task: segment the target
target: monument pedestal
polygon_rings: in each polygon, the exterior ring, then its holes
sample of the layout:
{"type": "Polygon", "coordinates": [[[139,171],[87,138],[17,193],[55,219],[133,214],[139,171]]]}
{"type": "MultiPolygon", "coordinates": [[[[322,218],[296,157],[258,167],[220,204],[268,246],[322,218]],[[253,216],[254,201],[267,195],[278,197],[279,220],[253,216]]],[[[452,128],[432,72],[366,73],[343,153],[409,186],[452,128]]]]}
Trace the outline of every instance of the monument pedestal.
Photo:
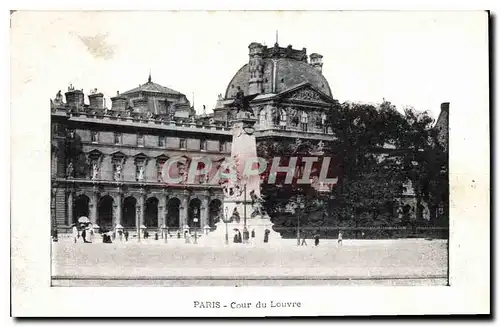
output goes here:
{"type": "MultiPolygon", "coordinates": [[[[272,224],[268,216],[262,216],[262,212],[255,206],[251,203],[257,204],[260,200],[260,187],[261,179],[257,172],[258,162],[256,144],[256,140],[254,135],[256,119],[249,117],[248,112],[240,112],[236,120],[232,122],[232,131],[233,135],[232,142],[231,157],[227,166],[229,170],[234,169],[232,177],[228,180],[227,184],[223,186],[225,195],[223,206],[223,212],[224,219],[228,221],[227,225],[228,243],[233,244],[234,236],[237,230],[241,233],[243,238],[243,232],[246,226],[249,233],[249,244],[266,244],[264,241],[266,230],[268,230],[268,243],[272,243],[281,238],[280,234],[275,232],[272,228],[272,224]],[[253,230],[255,237],[251,237],[253,230]]],[[[222,219],[216,226],[216,230],[208,235],[207,239],[220,244],[225,244],[226,224],[222,219]]]]}

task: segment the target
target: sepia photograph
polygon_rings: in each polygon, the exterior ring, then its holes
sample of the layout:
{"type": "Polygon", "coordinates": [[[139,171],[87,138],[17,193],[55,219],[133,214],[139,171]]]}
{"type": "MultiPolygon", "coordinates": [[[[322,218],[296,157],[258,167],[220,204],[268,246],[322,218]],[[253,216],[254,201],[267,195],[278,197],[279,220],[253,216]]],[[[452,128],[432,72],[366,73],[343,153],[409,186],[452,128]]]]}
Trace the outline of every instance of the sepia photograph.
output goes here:
{"type": "MultiPolygon", "coordinates": [[[[37,188],[47,195],[36,219],[43,220],[46,228],[34,231],[48,247],[45,257],[36,258],[49,266],[48,286],[56,292],[82,292],[116,287],[125,290],[138,287],[178,290],[227,287],[252,291],[253,286],[268,294],[276,286],[291,292],[309,286],[323,287],[348,286],[357,292],[367,286],[448,289],[453,287],[452,249],[456,244],[454,207],[462,205],[464,194],[454,195],[464,174],[453,175],[454,168],[466,155],[453,151],[465,127],[450,122],[466,120],[460,75],[475,83],[486,96],[476,109],[482,122],[469,121],[470,133],[488,126],[488,12],[323,11],[84,11],[50,12],[19,11],[11,14],[13,70],[12,82],[25,90],[13,89],[13,96],[29,97],[30,86],[46,99],[36,104],[40,132],[44,162],[37,188]],[[21,65],[29,57],[30,65],[21,65]]],[[[267,297],[263,300],[227,301],[204,295],[189,300],[190,309],[239,311],[277,309],[294,310],[306,306],[304,300],[267,297]]],[[[486,144],[476,149],[488,163],[488,128],[477,140],[486,144]]],[[[489,233],[489,203],[482,203],[483,214],[481,230],[489,233]]],[[[485,174],[472,183],[489,183],[489,166],[485,174]]],[[[24,218],[13,214],[13,222],[24,218]]]]}

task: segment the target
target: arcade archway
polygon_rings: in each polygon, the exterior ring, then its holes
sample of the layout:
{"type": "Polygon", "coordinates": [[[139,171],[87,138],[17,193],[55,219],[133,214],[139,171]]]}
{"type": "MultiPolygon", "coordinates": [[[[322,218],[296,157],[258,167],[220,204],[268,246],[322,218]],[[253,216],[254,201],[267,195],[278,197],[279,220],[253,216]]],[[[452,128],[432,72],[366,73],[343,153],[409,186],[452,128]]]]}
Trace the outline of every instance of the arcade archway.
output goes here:
{"type": "Polygon", "coordinates": [[[76,221],[81,216],[89,217],[89,205],[90,201],[89,197],[83,194],[75,198],[73,210],[73,216],[76,221]]]}
{"type": "Polygon", "coordinates": [[[113,229],[113,203],[114,201],[112,197],[108,195],[106,195],[99,200],[97,210],[98,212],[97,223],[102,229],[106,229],[110,230],[113,229]]]}
{"type": "Polygon", "coordinates": [[[189,227],[200,228],[201,226],[201,219],[200,215],[201,209],[200,211],[201,206],[201,202],[202,201],[197,198],[193,198],[189,203],[188,214],[188,225],[189,227]]]}
{"type": "Polygon", "coordinates": [[[136,226],[136,207],[137,201],[134,197],[130,196],[125,198],[123,202],[122,213],[122,226],[126,228],[135,228],[136,226]]]}
{"type": "Polygon", "coordinates": [[[222,213],[222,204],[220,200],[216,199],[215,199],[210,202],[209,206],[209,210],[208,225],[211,227],[215,227],[215,225],[219,220],[221,218],[220,216],[222,213]]]}
{"type": "Polygon", "coordinates": [[[177,198],[172,198],[168,201],[167,206],[167,218],[166,223],[167,227],[172,228],[179,228],[180,226],[179,222],[180,212],[180,207],[181,203],[179,199],[177,198]]]}
{"type": "Polygon", "coordinates": [[[159,201],[156,197],[152,197],[146,200],[145,209],[144,225],[149,228],[152,227],[158,227],[158,205],[159,201]]]}

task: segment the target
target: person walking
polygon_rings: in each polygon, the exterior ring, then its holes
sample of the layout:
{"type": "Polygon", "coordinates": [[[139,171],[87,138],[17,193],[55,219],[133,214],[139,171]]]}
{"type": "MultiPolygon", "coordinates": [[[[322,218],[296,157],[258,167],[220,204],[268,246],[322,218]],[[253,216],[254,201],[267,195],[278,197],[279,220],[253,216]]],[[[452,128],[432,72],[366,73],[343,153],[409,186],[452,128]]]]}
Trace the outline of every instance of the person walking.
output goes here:
{"type": "Polygon", "coordinates": [[[342,244],[343,234],[341,230],[339,230],[338,235],[338,245],[341,246],[342,246],[342,244]]]}
{"type": "Polygon", "coordinates": [[[129,233],[126,229],[124,232],[125,242],[128,242],[129,234],[129,233]]]}
{"type": "Polygon", "coordinates": [[[78,229],[74,223],[72,226],[72,235],[74,243],[77,243],[78,235],[79,237],[78,233],[79,235],[78,229]]]}
{"type": "Polygon", "coordinates": [[[243,233],[243,242],[244,244],[248,244],[249,242],[250,235],[248,230],[245,226],[243,233]]]}
{"type": "Polygon", "coordinates": [[[303,231],[302,236],[301,246],[307,246],[306,237],[306,233],[304,232],[303,231]]]}
{"type": "Polygon", "coordinates": [[[315,243],[316,248],[319,244],[320,237],[319,233],[316,233],[314,236],[315,242],[315,243]]]}

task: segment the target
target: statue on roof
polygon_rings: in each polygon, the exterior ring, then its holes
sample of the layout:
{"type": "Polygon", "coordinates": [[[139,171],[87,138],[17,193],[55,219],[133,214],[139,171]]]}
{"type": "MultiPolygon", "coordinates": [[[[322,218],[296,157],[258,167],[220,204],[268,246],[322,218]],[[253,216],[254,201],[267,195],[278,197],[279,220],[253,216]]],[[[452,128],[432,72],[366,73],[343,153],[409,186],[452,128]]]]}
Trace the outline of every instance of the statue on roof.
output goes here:
{"type": "Polygon", "coordinates": [[[236,107],[236,115],[241,111],[250,113],[251,116],[255,115],[254,114],[249,105],[248,100],[249,99],[245,99],[244,91],[242,90],[240,86],[237,86],[237,93],[235,99],[233,103],[236,107]]]}
{"type": "Polygon", "coordinates": [[[61,90],[59,90],[56,95],[54,102],[56,104],[62,104],[63,102],[63,97],[61,93],[61,90]]]}

